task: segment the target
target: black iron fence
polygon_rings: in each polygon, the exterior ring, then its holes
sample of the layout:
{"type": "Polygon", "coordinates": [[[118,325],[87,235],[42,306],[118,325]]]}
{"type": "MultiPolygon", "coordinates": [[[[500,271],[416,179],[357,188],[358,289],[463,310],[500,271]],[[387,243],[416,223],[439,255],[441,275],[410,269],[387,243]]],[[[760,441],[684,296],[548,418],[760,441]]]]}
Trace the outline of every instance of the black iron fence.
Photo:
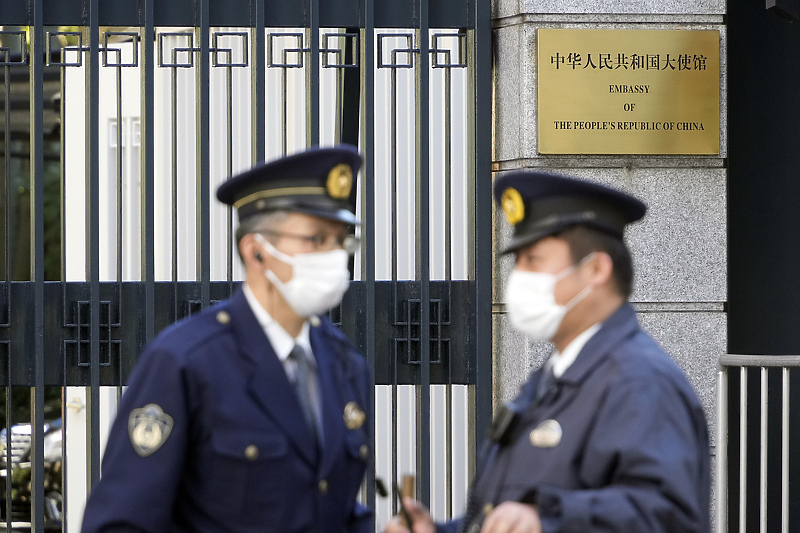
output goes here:
{"type": "MultiPolygon", "coordinates": [[[[2,521],[7,529],[30,521],[32,529],[75,530],[76,513],[99,473],[103,414],[110,409],[103,389],[123,386],[142,347],[168,324],[231,294],[241,273],[232,242],[234,216],[213,201],[215,185],[241,167],[313,144],[357,143],[366,157],[359,192],[363,247],[353,266],[354,280],[343,304],[331,314],[364,353],[375,372],[377,421],[392,437],[377,443],[378,467],[395,480],[409,468],[418,475],[418,496],[443,518],[462,505],[476,440],[491,418],[491,67],[490,4],[489,0],[252,2],[247,0],[0,0],[1,131],[0,250],[0,380],[5,392],[5,428],[2,441],[2,521]],[[84,432],[73,416],[86,423],[85,444],[70,445],[69,426],[84,432]],[[89,481],[80,495],[69,492],[70,476],[89,481]]],[[[373,488],[365,487],[365,498],[391,515],[394,503],[376,503],[373,488]]]]}

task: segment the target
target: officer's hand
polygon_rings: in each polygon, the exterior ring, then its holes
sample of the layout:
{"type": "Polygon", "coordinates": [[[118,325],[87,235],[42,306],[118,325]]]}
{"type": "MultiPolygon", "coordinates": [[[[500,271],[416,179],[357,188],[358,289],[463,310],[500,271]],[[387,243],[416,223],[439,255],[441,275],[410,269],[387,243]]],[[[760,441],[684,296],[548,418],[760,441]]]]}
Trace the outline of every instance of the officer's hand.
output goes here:
{"type": "Polygon", "coordinates": [[[515,502],[504,502],[496,507],[487,517],[481,529],[481,533],[541,533],[541,523],[536,506],[515,502]]]}
{"type": "MultiPolygon", "coordinates": [[[[413,524],[413,533],[435,533],[435,525],[426,507],[416,501],[412,498],[404,498],[403,503],[408,512],[413,524]]],[[[409,529],[401,515],[397,515],[390,520],[385,530],[385,533],[409,533],[409,529]]]]}

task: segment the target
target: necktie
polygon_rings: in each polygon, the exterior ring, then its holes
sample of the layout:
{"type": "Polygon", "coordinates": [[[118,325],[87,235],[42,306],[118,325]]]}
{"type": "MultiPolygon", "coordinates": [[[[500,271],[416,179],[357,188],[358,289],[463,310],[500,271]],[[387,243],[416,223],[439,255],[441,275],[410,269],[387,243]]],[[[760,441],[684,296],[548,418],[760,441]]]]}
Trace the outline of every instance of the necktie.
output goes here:
{"type": "Polygon", "coordinates": [[[537,385],[534,401],[535,403],[539,403],[547,394],[555,380],[553,369],[553,365],[548,363],[545,367],[537,385]]]}
{"type": "Polygon", "coordinates": [[[296,344],[288,356],[295,362],[294,385],[296,393],[303,411],[304,417],[316,443],[319,443],[318,412],[317,390],[315,369],[312,368],[306,352],[303,347],[296,344]]]}

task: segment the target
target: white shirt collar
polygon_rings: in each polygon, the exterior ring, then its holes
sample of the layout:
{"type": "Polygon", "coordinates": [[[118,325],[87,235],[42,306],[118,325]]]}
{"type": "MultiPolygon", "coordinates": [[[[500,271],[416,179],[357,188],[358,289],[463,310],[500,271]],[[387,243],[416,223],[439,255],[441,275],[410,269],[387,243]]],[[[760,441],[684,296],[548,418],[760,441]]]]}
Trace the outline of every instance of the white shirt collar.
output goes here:
{"type": "Polygon", "coordinates": [[[305,321],[298,336],[294,338],[278,323],[277,323],[258,301],[245,282],[242,289],[249,305],[258,322],[262,328],[279,360],[284,364],[295,344],[299,345],[305,349],[311,363],[315,365],[316,363],[310,344],[309,323],[305,321]]]}
{"type": "Polygon", "coordinates": [[[561,377],[563,374],[575,360],[585,345],[601,327],[602,323],[600,321],[581,333],[571,342],[565,348],[562,352],[554,351],[548,360],[548,364],[552,366],[553,370],[553,375],[557,378],[561,377]]]}

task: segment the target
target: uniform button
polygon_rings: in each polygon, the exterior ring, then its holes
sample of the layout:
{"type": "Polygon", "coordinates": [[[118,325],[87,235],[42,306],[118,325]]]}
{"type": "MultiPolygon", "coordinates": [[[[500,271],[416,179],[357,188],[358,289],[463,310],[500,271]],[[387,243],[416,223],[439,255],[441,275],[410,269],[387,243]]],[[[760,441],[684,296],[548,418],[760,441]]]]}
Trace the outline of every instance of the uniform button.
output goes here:
{"type": "Polygon", "coordinates": [[[309,318],[310,325],[314,327],[318,327],[319,326],[321,322],[319,318],[317,316],[313,315],[309,318]]]}
{"type": "Polygon", "coordinates": [[[323,495],[327,493],[328,489],[328,484],[327,480],[323,479],[319,482],[318,486],[319,492],[323,495]]]}
{"type": "Polygon", "coordinates": [[[365,460],[368,458],[369,454],[369,449],[368,445],[364,444],[359,449],[359,454],[361,458],[365,460]]]}
{"type": "Polygon", "coordinates": [[[483,508],[483,514],[488,516],[493,510],[493,506],[491,503],[487,503],[483,508]]]}
{"type": "Polygon", "coordinates": [[[216,318],[219,323],[224,325],[229,323],[231,319],[231,318],[228,312],[224,311],[219,311],[216,316],[216,318]]]}
{"type": "Polygon", "coordinates": [[[259,454],[259,451],[257,446],[250,444],[245,449],[245,456],[248,460],[253,461],[257,459],[259,454]]]}

